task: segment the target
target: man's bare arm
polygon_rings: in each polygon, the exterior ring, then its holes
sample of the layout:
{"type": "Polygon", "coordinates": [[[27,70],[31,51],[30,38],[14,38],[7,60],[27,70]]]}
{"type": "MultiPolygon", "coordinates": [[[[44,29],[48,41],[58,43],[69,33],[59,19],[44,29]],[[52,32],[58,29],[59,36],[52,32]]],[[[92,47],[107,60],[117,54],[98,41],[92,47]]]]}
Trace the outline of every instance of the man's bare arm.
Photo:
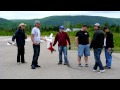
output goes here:
{"type": "Polygon", "coordinates": [[[75,37],[75,41],[77,48],[79,46],[78,39],[78,37],[75,37]]]}
{"type": "Polygon", "coordinates": [[[40,39],[46,41],[46,39],[41,37],[40,39]]]}

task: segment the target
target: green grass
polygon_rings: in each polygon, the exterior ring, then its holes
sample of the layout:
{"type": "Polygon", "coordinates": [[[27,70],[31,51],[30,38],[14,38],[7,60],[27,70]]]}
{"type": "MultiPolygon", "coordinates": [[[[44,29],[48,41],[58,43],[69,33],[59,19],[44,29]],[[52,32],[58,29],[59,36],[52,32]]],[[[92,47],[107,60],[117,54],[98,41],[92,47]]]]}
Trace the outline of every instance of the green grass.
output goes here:
{"type": "Polygon", "coordinates": [[[120,53],[120,47],[115,47],[113,50],[114,53],[120,53]]]}

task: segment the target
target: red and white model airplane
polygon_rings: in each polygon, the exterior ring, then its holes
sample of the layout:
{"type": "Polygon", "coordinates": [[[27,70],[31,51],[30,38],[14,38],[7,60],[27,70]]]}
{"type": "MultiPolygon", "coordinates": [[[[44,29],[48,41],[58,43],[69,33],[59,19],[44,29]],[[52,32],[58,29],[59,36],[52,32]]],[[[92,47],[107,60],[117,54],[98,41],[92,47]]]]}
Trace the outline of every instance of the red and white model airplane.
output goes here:
{"type": "Polygon", "coordinates": [[[56,51],[53,47],[53,33],[51,33],[49,37],[45,37],[45,38],[47,42],[47,49],[51,51],[52,54],[54,50],[55,51],[56,51]]]}

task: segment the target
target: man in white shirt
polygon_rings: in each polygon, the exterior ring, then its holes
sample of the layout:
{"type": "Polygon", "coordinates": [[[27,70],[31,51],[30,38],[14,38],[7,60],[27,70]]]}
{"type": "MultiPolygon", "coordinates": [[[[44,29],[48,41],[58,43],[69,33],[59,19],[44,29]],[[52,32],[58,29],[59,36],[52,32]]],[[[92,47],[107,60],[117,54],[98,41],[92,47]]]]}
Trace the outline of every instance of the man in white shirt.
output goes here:
{"type": "Polygon", "coordinates": [[[41,40],[47,41],[45,39],[40,37],[41,33],[40,34],[40,29],[39,29],[41,25],[39,20],[36,20],[34,24],[35,26],[32,30],[31,35],[32,33],[31,37],[32,43],[33,41],[33,46],[34,52],[33,59],[32,63],[31,68],[34,69],[37,67],[42,67],[38,65],[38,59],[40,51],[40,44],[41,40]]]}

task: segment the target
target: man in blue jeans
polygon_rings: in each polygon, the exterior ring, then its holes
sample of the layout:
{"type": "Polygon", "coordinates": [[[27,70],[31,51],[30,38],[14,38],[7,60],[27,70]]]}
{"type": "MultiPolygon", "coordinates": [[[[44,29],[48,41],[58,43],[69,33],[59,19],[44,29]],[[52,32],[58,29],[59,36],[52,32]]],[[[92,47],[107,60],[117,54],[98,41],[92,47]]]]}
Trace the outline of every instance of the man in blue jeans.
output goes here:
{"type": "Polygon", "coordinates": [[[91,48],[95,49],[94,50],[95,64],[93,68],[93,71],[96,71],[99,66],[100,72],[101,73],[105,72],[105,71],[101,61],[100,56],[103,48],[104,42],[104,34],[103,30],[100,30],[100,25],[101,24],[97,23],[95,25],[94,23],[94,28],[95,30],[92,41],[90,47],[91,48]]]}
{"type": "Polygon", "coordinates": [[[65,32],[64,31],[64,26],[60,26],[59,29],[60,30],[57,34],[55,38],[53,46],[55,46],[58,41],[58,43],[59,57],[59,61],[58,65],[61,65],[63,61],[62,60],[62,53],[64,53],[64,58],[65,62],[64,60],[64,65],[69,65],[69,63],[67,55],[67,40],[69,44],[69,50],[71,48],[71,44],[70,39],[67,33],[65,32]]]}
{"type": "Polygon", "coordinates": [[[106,66],[103,68],[107,69],[111,69],[112,59],[112,48],[114,48],[113,35],[110,31],[108,27],[104,27],[104,32],[106,33],[104,41],[105,52],[106,62],[106,66]]]}
{"type": "Polygon", "coordinates": [[[31,68],[34,69],[37,67],[41,67],[42,66],[38,65],[38,59],[40,52],[40,44],[41,40],[45,40],[46,41],[45,39],[40,37],[41,33],[40,34],[40,29],[39,29],[41,25],[40,21],[38,20],[36,20],[34,24],[35,26],[32,30],[31,35],[32,33],[31,38],[31,39],[33,43],[33,47],[34,53],[32,63],[31,68]]]}

